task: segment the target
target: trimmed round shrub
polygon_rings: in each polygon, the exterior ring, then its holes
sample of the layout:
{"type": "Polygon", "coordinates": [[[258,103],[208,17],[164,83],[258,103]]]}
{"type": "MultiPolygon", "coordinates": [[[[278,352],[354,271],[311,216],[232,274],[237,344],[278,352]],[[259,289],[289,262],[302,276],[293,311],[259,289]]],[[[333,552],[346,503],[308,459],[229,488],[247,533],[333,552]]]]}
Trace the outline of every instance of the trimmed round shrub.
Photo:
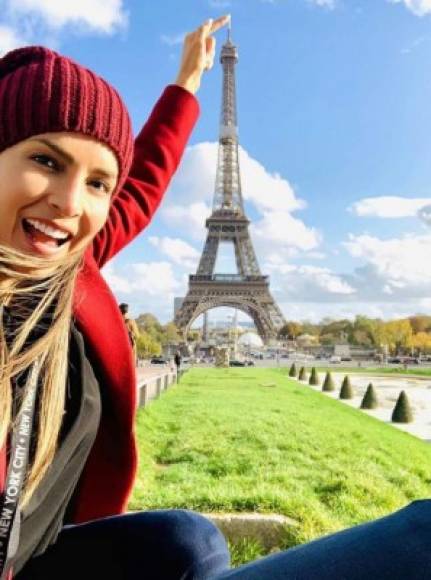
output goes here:
{"type": "Polygon", "coordinates": [[[290,368],[289,373],[289,377],[296,377],[297,375],[297,371],[295,363],[293,363],[290,368]]]}
{"type": "Polygon", "coordinates": [[[322,389],[322,391],[330,392],[335,390],[335,385],[330,371],[328,371],[325,377],[322,389]]]}
{"type": "Polygon", "coordinates": [[[378,402],[377,393],[372,383],[370,383],[367,388],[366,393],[365,393],[360,406],[361,409],[376,409],[378,406],[378,402]]]}
{"type": "Polygon", "coordinates": [[[354,396],[354,391],[352,385],[351,385],[349,376],[346,375],[343,380],[340,392],[339,398],[342,399],[352,399],[354,396]]]}
{"type": "Polygon", "coordinates": [[[299,370],[298,380],[303,381],[307,380],[307,373],[305,367],[301,367],[300,372],[299,370]]]}
{"type": "Polygon", "coordinates": [[[318,374],[314,366],[312,368],[309,380],[309,384],[312,385],[316,386],[320,384],[320,382],[318,374]]]}
{"type": "Polygon", "coordinates": [[[403,389],[400,394],[392,414],[392,422],[401,423],[409,423],[413,421],[413,412],[411,407],[407,395],[403,389]]]}

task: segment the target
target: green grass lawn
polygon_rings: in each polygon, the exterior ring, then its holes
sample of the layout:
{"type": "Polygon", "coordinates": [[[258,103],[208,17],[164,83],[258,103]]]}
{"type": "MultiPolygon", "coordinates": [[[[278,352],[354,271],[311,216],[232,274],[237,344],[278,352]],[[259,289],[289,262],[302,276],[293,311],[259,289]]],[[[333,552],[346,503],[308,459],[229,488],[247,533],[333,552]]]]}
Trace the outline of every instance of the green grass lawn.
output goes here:
{"type": "MultiPolygon", "coordinates": [[[[288,369],[239,368],[223,369],[194,368],[185,374],[180,385],[170,389],[148,407],[138,411],[137,430],[140,452],[139,477],[129,506],[130,510],[181,507],[204,512],[266,512],[284,514],[298,521],[299,525],[288,533],[281,547],[292,546],[330,532],[384,515],[416,499],[429,497],[431,481],[431,448],[428,444],[296,382],[287,377],[288,369]],[[260,386],[275,382],[276,387],[260,386]]],[[[241,562],[257,555],[260,549],[248,546],[234,558],[241,562]]]]}

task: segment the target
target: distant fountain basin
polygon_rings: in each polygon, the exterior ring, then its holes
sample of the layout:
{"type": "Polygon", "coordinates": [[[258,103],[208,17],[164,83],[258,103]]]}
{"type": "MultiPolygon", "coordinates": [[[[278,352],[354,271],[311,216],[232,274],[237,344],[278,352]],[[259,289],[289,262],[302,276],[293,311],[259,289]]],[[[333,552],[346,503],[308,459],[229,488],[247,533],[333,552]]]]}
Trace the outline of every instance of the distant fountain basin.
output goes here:
{"type": "MultiPolygon", "coordinates": [[[[348,374],[355,391],[355,398],[341,401],[355,408],[359,407],[368,385],[371,381],[376,389],[379,403],[379,407],[374,410],[360,410],[366,413],[426,441],[431,443],[431,378],[426,378],[387,376],[376,376],[364,374],[331,372],[337,391],[323,393],[337,400],[344,376],[348,374]],[[414,415],[414,421],[408,424],[391,423],[391,415],[399,394],[403,390],[407,393],[414,415]]],[[[323,383],[324,373],[320,373],[321,384],[323,383]]],[[[321,385],[312,388],[321,392],[321,385]]]]}

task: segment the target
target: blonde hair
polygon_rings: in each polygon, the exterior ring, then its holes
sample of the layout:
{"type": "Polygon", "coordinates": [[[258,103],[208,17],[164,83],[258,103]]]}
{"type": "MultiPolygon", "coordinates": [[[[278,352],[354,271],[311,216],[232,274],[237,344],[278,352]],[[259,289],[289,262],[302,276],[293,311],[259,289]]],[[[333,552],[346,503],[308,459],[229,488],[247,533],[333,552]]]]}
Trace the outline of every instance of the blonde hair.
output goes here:
{"type": "Polygon", "coordinates": [[[18,411],[13,417],[14,396],[12,379],[30,367],[38,357],[41,363],[39,379],[39,405],[35,411],[38,415],[38,431],[34,457],[28,469],[20,502],[21,509],[27,504],[49,468],[56,450],[64,412],[66,384],[68,371],[69,337],[75,284],[78,273],[84,263],[84,250],[70,254],[66,257],[46,259],[21,252],[8,246],[0,244],[0,305],[10,304],[18,323],[12,335],[13,339],[9,348],[6,341],[3,317],[0,315],[0,448],[5,445],[8,435],[19,420],[23,396],[16,402],[18,411]],[[44,331],[41,337],[37,337],[27,345],[29,336],[45,315],[51,316],[47,327],[39,326],[44,331]]]}

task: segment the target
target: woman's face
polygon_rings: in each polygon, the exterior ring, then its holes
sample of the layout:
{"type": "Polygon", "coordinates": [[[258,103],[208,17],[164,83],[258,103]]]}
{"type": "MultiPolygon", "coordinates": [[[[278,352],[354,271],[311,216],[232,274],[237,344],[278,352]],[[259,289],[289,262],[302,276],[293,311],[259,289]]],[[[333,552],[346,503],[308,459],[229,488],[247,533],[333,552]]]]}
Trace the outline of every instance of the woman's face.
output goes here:
{"type": "Polygon", "coordinates": [[[28,254],[46,257],[52,256],[56,258],[85,249],[106,222],[113,193],[116,187],[119,167],[115,155],[109,147],[87,136],[75,133],[60,132],[37,135],[24,140],[0,153],[0,242],[28,254]],[[64,237],[67,232],[68,236],[63,242],[60,237],[64,237]],[[54,228],[46,230],[46,225],[54,228]],[[46,232],[39,232],[41,227],[46,232]]]}

